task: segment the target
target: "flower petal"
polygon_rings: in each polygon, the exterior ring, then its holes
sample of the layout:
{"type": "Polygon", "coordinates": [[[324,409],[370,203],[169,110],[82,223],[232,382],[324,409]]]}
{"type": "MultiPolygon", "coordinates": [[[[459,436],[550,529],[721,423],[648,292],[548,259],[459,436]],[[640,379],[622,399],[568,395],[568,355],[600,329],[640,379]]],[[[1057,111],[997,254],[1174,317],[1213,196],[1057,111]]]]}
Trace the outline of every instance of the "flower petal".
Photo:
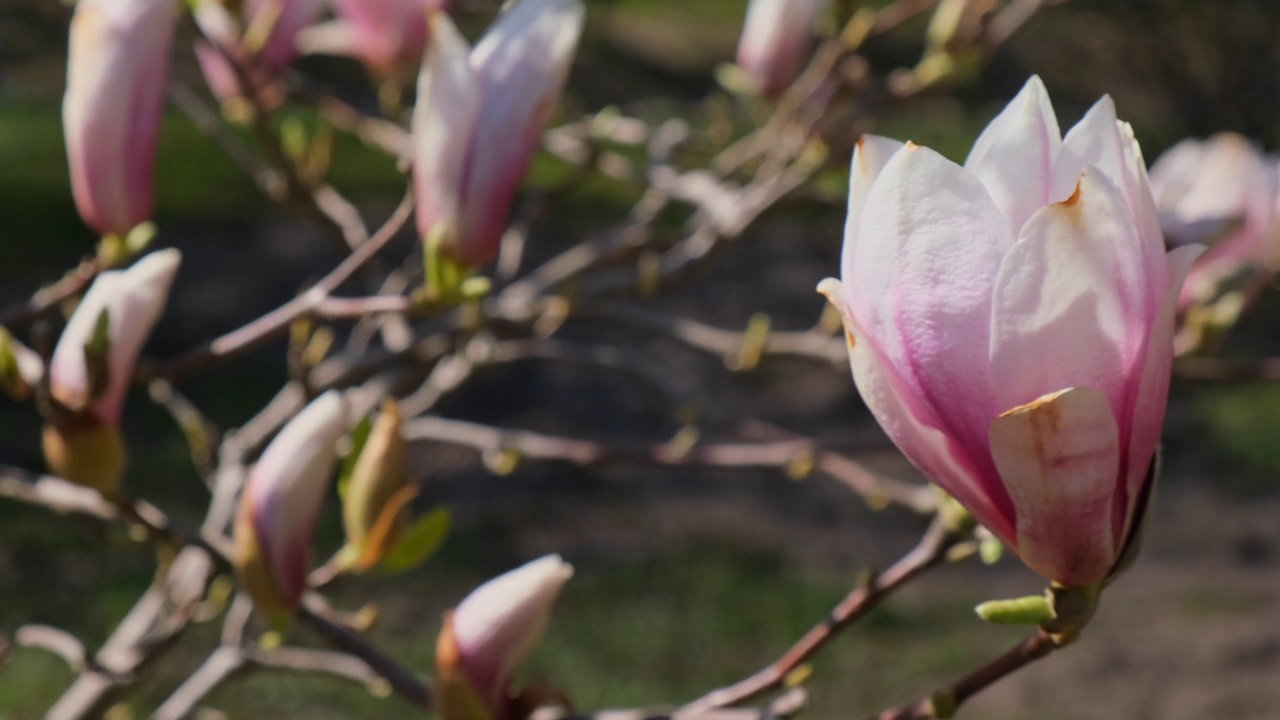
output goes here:
{"type": "Polygon", "coordinates": [[[429,24],[431,39],[418,80],[418,97],[413,116],[413,163],[417,225],[422,238],[429,238],[439,228],[445,232],[448,239],[454,239],[457,232],[467,165],[473,142],[473,130],[480,103],[480,95],[470,63],[470,50],[452,22],[442,14],[435,14],[429,24]]]}
{"type": "Polygon", "coordinates": [[[1053,164],[1062,144],[1060,130],[1045,87],[1038,76],[1032,76],[1009,104],[984,130],[975,143],[965,163],[965,167],[975,173],[985,185],[996,205],[1007,219],[1015,235],[1031,215],[1049,202],[1053,164]]]}
{"type": "Polygon", "coordinates": [[[895,153],[905,145],[901,142],[875,135],[864,135],[858,140],[851,163],[848,200],[848,212],[845,226],[842,255],[842,276],[852,278],[852,265],[854,258],[854,250],[857,244],[860,225],[866,198],[871,188],[885,166],[895,153]]]}
{"type": "Polygon", "coordinates": [[[995,475],[987,454],[987,426],[998,411],[989,368],[988,341],[991,330],[992,295],[1002,256],[1014,242],[1005,220],[976,176],[931,150],[909,144],[888,162],[866,199],[849,274],[844,279],[851,313],[921,400],[929,404],[938,415],[943,430],[967,448],[973,460],[990,475],[995,475]]]}
{"type": "Polygon", "coordinates": [[[840,312],[845,324],[853,377],[865,404],[892,441],[929,481],[937,484],[967,507],[979,521],[1003,541],[1013,546],[1015,541],[1012,506],[1000,483],[984,483],[969,453],[940,429],[942,423],[933,411],[899,375],[876,347],[873,338],[860,330],[845,301],[845,288],[835,279],[826,279],[818,288],[840,312]]]}
{"type": "Polygon", "coordinates": [[[1092,387],[1105,393],[1117,418],[1127,418],[1127,378],[1140,357],[1150,326],[1146,298],[1142,295],[1143,273],[1136,234],[1121,193],[1100,172],[1091,168],[1082,178],[1076,194],[1064,202],[1048,206],[1033,216],[1002,264],[996,286],[991,338],[991,374],[998,379],[999,404],[1005,408],[1021,405],[1062,387],[1092,387]]]}
{"type": "MultiPolygon", "coordinates": [[[[1192,264],[1204,249],[1198,246],[1188,246],[1176,249],[1168,254],[1169,274],[1173,280],[1167,290],[1152,324],[1140,376],[1134,384],[1135,397],[1133,407],[1127,460],[1125,498],[1127,503],[1138,497],[1157,446],[1166,412],[1173,355],[1173,342],[1177,304],[1183,280],[1192,264]]],[[[1125,507],[1121,538],[1127,536],[1132,520],[1132,507],[1125,507]]]]}
{"type": "Polygon", "coordinates": [[[1112,504],[1120,458],[1120,434],[1107,397],[1093,388],[1073,388],[1049,394],[999,416],[990,426],[991,452],[1017,511],[1017,546],[1019,555],[1028,566],[1051,580],[1070,586],[1088,586],[1105,578],[1117,555],[1112,526],[1112,504]]]}

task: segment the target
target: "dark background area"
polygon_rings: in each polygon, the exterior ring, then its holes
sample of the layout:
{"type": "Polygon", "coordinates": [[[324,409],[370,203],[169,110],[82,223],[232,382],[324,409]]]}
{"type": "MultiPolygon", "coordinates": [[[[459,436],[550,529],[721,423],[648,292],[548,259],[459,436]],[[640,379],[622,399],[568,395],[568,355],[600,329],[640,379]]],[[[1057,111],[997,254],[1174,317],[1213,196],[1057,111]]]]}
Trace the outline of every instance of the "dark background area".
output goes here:
{"type": "MultiPolygon", "coordinates": [[[[762,666],[829,610],[866,567],[882,566],[910,547],[923,522],[893,508],[877,512],[833,480],[790,481],[781,472],[585,471],[566,465],[523,465],[506,478],[490,475],[466,453],[431,446],[414,454],[422,506],[449,505],[457,527],[438,558],[408,575],[343,582],[334,598],[348,608],[377,603],[376,643],[413,668],[430,669],[439,614],[478,582],[544,552],[560,552],[578,568],[530,674],[555,679],[586,709],[679,702],[762,666]]],[[[1148,545],[1137,567],[1108,591],[1100,615],[1077,646],[995,687],[963,716],[1015,720],[1273,718],[1280,703],[1280,545],[1280,388],[1268,385],[1175,384],[1166,435],[1166,462],[1148,545]]],[[[974,81],[879,117],[876,130],[962,158],[974,136],[1032,72],[1045,78],[1065,130],[1103,92],[1114,95],[1121,117],[1132,122],[1149,161],[1179,138],[1233,129],[1280,148],[1280,1],[1080,0],[1044,9],[974,81]]],[[[168,357],[277,306],[338,259],[316,227],[263,200],[251,182],[176,111],[166,118],[158,163],[158,243],[182,248],[185,261],[169,308],[147,348],[149,356],[168,357]]],[[[52,0],[0,0],[0,302],[21,298],[92,251],[95,238],[80,222],[71,203],[59,118],[68,10],[52,0]]],[[[1037,592],[1041,584],[1012,558],[997,565],[944,568],[918,582],[815,660],[811,718],[850,718],[915,697],[1014,642],[1019,630],[982,625],[970,610],[980,600],[1037,592]]],[[[565,117],[613,104],[639,117],[704,119],[715,107],[714,65],[731,59],[745,4],[742,0],[610,0],[588,3],[588,31],[572,75],[565,117]]],[[[0,503],[0,632],[36,621],[70,629],[93,644],[101,641],[151,579],[153,555],[113,529],[0,503]]],[[[822,312],[815,282],[836,272],[844,210],[839,203],[802,197],[767,214],[701,282],[658,301],[662,308],[739,329],[754,312],[769,312],[776,327],[805,328],[822,312]]],[[[438,409],[445,416],[594,437],[665,439],[680,426],[668,403],[614,375],[528,361],[488,372],[438,409]]],[[[768,362],[749,374],[727,374],[717,361],[620,334],[619,343],[657,354],[664,370],[726,405],[832,442],[888,474],[916,478],[864,410],[846,370],[801,362],[768,362]]],[[[177,428],[137,392],[128,403],[129,487],[177,516],[197,521],[207,500],[177,428]]],[[[409,707],[329,680],[262,675],[226,686],[212,700],[233,717],[402,717],[409,707]]],[[[180,385],[223,428],[243,423],[286,378],[282,346],[274,345],[180,385]]],[[[533,232],[528,264],[622,218],[635,192],[598,182],[571,192],[533,232]]],[[[391,211],[405,183],[393,162],[349,137],[339,137],[330,180],[376,221],[391,211]]],[[[0,672],[0,717],[37,718],[71,679],[60,659],[20,650],[0,672]]],[[[0,397],[0,461],[39,469],[39,417],[0,397]]],[[[1280,352],[1280,302],[1272,291],[1229,339],[1226,354],[1246,359],[1280,352]]],[[[202,659],[201,646],[217,637],[217,622],[201,626],[132,710],[138,717],[202,659]]],[[[868,48],[876,71],[913,64],[920,54],[921,21],[868,48]]],[[[308,58],[306,69],[356,97],[372,98],[354,64],[308,58]]],[[[341,543],[336,503],[330,503],[319,536],[320,558],[341,543]]],[[[202,88],[188,48],[179,46],[177,75],[202,88]]],[[[551,183],[563,168],[540,158],[529,184],[551,183]]],[[[459,16],[472,34],[486,23],[483,8],[459,16]]]]}

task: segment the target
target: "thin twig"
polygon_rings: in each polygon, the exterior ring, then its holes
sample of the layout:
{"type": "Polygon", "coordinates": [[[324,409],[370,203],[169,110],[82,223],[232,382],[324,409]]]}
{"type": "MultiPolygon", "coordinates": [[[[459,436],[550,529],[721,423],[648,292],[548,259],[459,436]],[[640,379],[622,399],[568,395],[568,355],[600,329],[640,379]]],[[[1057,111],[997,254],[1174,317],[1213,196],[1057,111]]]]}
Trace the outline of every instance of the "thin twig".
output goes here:
{"type": "Polygon", "coordinates": [[[819,651],[843,630],[864,616],[890,594],[920,574],[944,560],[948,549],[962,538],[938,517],[930,526],[917,545],[882,574],[874,576],[843,599],[824,621],[815,626],[778,659],[758,672],[736,683],[713,691],[679,708],[672,714],[673,720],[690,720],[716,708],[732,706],[781,687],[789,674],[819,651]]]}
{"type": "Polygon", "coordinates": [[[1052,636],[1042,629],[1038,629],[1010,650],[979,668],[967,674],[948,687],[909,705],[886,710],[874,716],[871,720],[925,720],[941,717],[949,717],[964,702],[996,682],[1052,652],[1058,646],[1052,636]]]}

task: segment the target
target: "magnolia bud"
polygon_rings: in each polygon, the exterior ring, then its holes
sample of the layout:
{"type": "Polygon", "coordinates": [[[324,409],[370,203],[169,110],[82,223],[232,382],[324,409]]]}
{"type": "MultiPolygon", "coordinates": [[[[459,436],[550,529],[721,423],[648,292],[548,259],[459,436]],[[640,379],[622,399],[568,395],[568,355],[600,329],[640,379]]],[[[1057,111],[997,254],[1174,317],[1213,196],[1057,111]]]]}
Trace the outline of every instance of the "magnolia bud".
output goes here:
{"type": "Polygon", "coordinates": [[[496,258],[514,194],[524,176],[561,93],[583,25],[585,10],[580,0],[519,0],[497,20],[471,51],[449,19],[440,13],[431,17],[429,47],[423,62],[413,123],[413,154],[418,226],[423,239],[439,243],[439,249],[455,261],[477,267],[496,258]]]}
{"type": "Polygon", "coordinates": [[[437,714],[445,720],[506,720],[511,699],[512,674],[531,654],[544,633],[555,601],[574,570],[557,555],[550,554],[487,582],[469,594],[447,618],[437,644],[437,714]]]}
{"type": "Polygon", "coordinates": [[[397,404],[389,398],[384,404],[353,468],[343,501],[343,519],[349,547],[357,552],[355,563],[357,570],[364,571],[377,564],[402,535],[407,519],[408,501],[413,497],[412,488],[406,485],[406,445],[401,432],[402,421],[397,404]]]}
{"type": "Polygon", "coordinates": [[[71,482],[97,490],[105,499],[116,499],[119,495],[126,458],[126,452],[118,429],[113,425],[103,422],[91,413],[83,413],[52,421],[45,425],[43,433],[43,449],[47,464],[54,474],[71,482]]]}
{"type": "Polygon", "coordinates": [[[411,71],[420,61],[427,37],[427,16],[430,11],[444,11],[446,0],[329,0],[338,20],[309,28],[299,34],[298,41],[300,51],[352,56],[365,64],[369,70],[380,76],[394,76],[407,65],[411,71]]]}
{"type": "Polygon", "coordinates": [[[737,51],[737,64],[750,78],[760,92],[767,95],[775,95],[786,89],[797,76],[808,53],[815,19],[825,4],[825,0],[751,0],[737,51]]]}
{"type": "Polygon", "coordinates": [[[335,445],[346,430],[344,401],[336,391],[330,391],[313,401],[281,430],[252,469],[242,495],[234,532],[235,554],[233,561],[242,589],[251,596],[260,612],[276,624],[286,621],[298,604],[305,589],[311,557],[311,542],[316,522],[336,461],[335,445]]]}
{"type": "Polygon", "coordinates": [[[102,272],[97,278],[70,318],[50,361],[50,389],[54,399],[72,412],[89,411],[102,423],[118,426],[125,398],[141,349],[164,308],[181,260],[180,251],[169,249],[149,254],[127,270],[102,272]],[[96,333],[105,314],[108,325],[105,339],[110,348],[105,357],[105,383],[90,362],[96,333]]]}
{"type": "Polygon", "coordinates": [[[153,163],[166,86],[172,41],[180,4],[173,0],[79,0],[71,24],[66,91],[63,104],[63,119],[73,192],[77,207],[84,221],[98,232],[124,235],[151,217],[153,202],[153,163]]]}

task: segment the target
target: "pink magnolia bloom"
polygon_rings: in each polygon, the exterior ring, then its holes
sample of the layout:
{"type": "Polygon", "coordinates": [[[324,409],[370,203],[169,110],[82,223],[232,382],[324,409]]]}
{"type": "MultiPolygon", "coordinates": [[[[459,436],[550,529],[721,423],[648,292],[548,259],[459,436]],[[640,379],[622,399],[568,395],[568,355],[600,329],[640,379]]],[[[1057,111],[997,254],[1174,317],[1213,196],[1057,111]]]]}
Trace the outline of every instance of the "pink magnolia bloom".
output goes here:
{"type": "Polygon", "coordinates": [[[344,401],[336,391],[329,391],[314,400],[283,428],[268,446],[251,471],[243,492],[235,529],[235,565],[243,589],[250,594],[263,614],[276,621],[289,616],[297,606],[305,589],[311,558],[311,544],[316,522],[336,464],[336,444],[347,430],[344,401]]]}
{"type": "Polygon", "coordinates": [[[419,64],[426,43],[428,13],[445,10],[446,0],[328,0],[339,20],[309,29],[298,39],[304,51],[354,56],[375,72],[383,76],[394,75],[402,66],[419,64]]]}
{"type": "Polygon", "coordinates": [[[228,61],[228,55],[245,66],[247,73],[259,92],[295,61],[299,53],[298,42],[299,33],[316,21],[325,8],[325,0],[242,0],[239,24],[217,0],[202,0],[194,12],[194,16],[208,42],[196,42],[196,56],[207,83],[214,95],[224,102],[244,95],[239,76],[228,61]],[[266,33],[261,37],[252,37],[255,32],[266,33]]]}
{"type": "Polygon", "coordinates": [[[1276,203],[1280,188],[1276,164],[1245,138],[1233,133],[1220,133],[1205,140],[1185,139],[1162,154],[1151,167],[1151,183],[1166,234],[1174,243],[1202,242],[1211,248],[1193,264],[1183,288],[1180,304],[1184,308],[1196,302],[1213,300],[1220,282],[1234,276],[1243,280],[1245,293],[1252,298],[1264,288],[1276,259],[1280,229],[1276,203]]]}
{"type": "Polygon", "coordinates": [[[825,5],[825,0],[751,0],[737,51],[737,65],[746,72],[763,94],[776,95],[786,89],[797,76],[808,54],[814,21],[825,5]]]}
{"type": "Polygon", "coordinates": [[[471,698],[478,699],[489,712],[492,720],[504,719],[513,673],[531,654],[544,633],[554,604],[566,582],[571,578],[574,570],[557,555],[548,555],[487,582],[468,595],[448,617],[437,647],[439,715],[447,720],[460,720],[470,717],[471,698]]]}
{"type": "Polygon", "coordinates": [[[413,120],[413,154],[418,226],[424,239],[443,232],[443,246],[456,261],[471,265],[482,265],[495,258],[515,191],[523,179],[564,86],[584,20],[584,8],[580,0],[520,0],[504,13],[471,51],[448,17],[437,13],[430,21],[430,41],[419,79],[418,98],[413,120]]]}
{"type": "Polygon", "coordinates": [[[84,221],[98,232],[124,234],[151,218],[154,200],[153,164],[170,62],[170,52],[180,5],[172,0],[82,0],[77,3],[70,30],[67,83],[63,104],[63,121],[74,199],[84,221]]]}
{"type": "Polygon", "coordinates": [[[107,425],[118,427],[127,390],[132,380],[134,368],[143,346],[164,308],[181,260],[180,252],[174,248],[150,253],[127,270],[107,271],[99,275],[72,315],[57,345],[50,362],[50,387],[53,398],[71,409],[86,409],[107,425]],[[90,373],[84,348],[93,337],[99,318],[105,310],[107,314],[109,346],[107,383],[101,395],[95,399],[90,397],[90,373]]]}
{"type": "Polygon", "coordinates": [[[1177,294],[1198,246],[1166,253],[1140,150],[1128,125],[1117,121],[1113,101],[1104,95],[1063,139],[1042,81],[1034,77],[979,137],[962,167],[929,149],[877,137],[864,137],[853,158],[840,283],[829,278],[819,287],[843,314],[855,381],[865,402],[892,440],[927,477],[952,494],[1038,573],[1067,586],[1092,586],[1108,576],[1125,546],[1143,499],[1166,408],[1177,294]]]}

